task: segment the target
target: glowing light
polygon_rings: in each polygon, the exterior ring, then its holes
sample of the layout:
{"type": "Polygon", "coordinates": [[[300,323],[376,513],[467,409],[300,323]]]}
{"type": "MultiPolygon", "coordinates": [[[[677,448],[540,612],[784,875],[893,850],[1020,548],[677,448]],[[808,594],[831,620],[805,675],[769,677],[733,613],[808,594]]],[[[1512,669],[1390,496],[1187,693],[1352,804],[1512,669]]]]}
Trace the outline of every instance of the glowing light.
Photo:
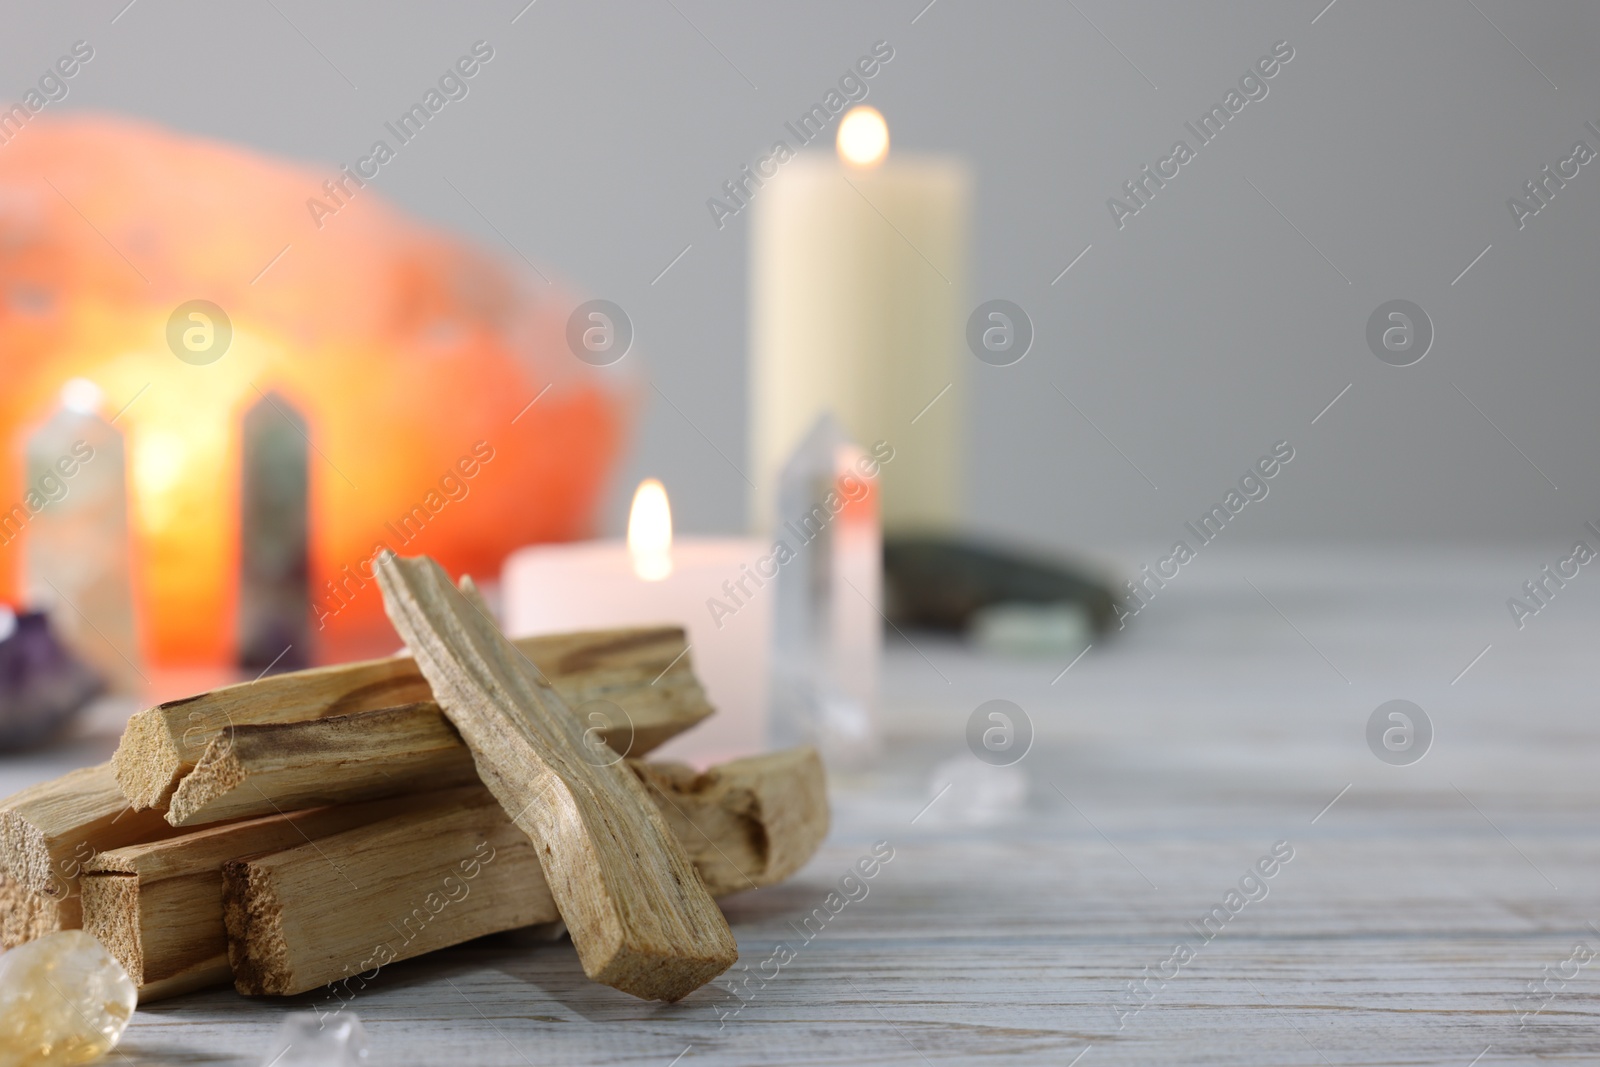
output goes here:
{"type": "Polygon", "coordinates": [[[97,384],[85,378],[74,378],[65,383],[61,392],[61,404],[69,410],[81,414],[92,414],[98,411],[103,401],[104,394],[97,384]]]}
{"type": "Polygon", "coordinates": [[[668,498],[662,482],[653,478],[642,481],[636,490],[631,506],[628,526],[627,543],[636,576],[647,581],[660,581],[671,575],[672,522],[668,498]]]}
{"type": "Polygon", "coordinates": [[[858,106],[849,111],[840,122],[837,135],[837,149],[841,158],[847,163],[859,168],[868,169],[878,166],[887,155],[889,140],[886,122],[880,112],[869,106],[858,106]]]}
{"type": "Polygon", "coordinates": [[[0,604],[0,644],[9,639],[17,631],[18,623],[15,612],[8,606],[0,604]]]}
{"type": "Polygon", "coordinates": [[[182,496],[180,485],[184,477],[188,458],[185,440],[175,433],[157,430],[140,435],[133,449],[132,476],[141,498],[141,509],[149,529],[157,531],[170,527],[177,520],[182,496]]]}

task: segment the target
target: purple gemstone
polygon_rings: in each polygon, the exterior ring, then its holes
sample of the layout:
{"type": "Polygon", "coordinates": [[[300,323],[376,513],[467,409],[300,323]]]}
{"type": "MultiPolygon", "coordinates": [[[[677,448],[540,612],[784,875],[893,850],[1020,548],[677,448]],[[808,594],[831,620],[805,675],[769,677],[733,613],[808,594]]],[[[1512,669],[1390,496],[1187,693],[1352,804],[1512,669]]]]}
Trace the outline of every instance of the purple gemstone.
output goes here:
{"type": "Polygon", "coordinates": [[[55,637],[45,612],[32,612],[16,615],[0,605],[0,751],[20,749],[38,745],[61,731],[103,688],[102,680],[55,637]]]}

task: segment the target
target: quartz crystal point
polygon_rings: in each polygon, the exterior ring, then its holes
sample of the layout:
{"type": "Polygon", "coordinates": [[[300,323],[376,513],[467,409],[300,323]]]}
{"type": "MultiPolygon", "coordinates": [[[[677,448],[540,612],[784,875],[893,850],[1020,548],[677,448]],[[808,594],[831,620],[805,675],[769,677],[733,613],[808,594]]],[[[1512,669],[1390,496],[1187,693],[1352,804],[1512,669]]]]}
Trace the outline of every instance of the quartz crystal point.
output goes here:
{"type": "Polygon", "coordinates": [[[0,1067],[56,1067],[94,1062],[116,1046],[135,1010],[137,991],[126,970],[99,942],[79,929],[52,934],[0,955],[0,1067]]]}
{"type": "Polygon", "coordinates": [[[309,560],[309,425],[287,398],[268,392],[245,413],[241,429],[242,470],[240,492],[240,525],[239,664],[251,672],[299,670],[311,664],[309,560]]]}
{"type": "Polygon", "coordinates": [[[878,461],[848,440],[831,414],[820,417],[780,472],[775,540],[791,551],[779,554],[774,625],[770,713],[770,738],[776,747],[815,744],[828,764],[837,768],[862,767],[877,753],[878,740],[875,713],[878,663],[881,649],[882,543],[879,521],[878,461]]]}
{"type": "Polygon", "coordinates": [[[122,434],[85,403],[66,403],[27,440],[28,509],[34,511],[25,541],[26,584],[30,605],[49,608],[59,636],[114,686],[137,686],[139,654],[132,597],[127,488],[122,434]]]}
{"type": "Polygon", "coordinates": [[[262,1063],[262,1067],[359,1067],[367,1062],[367,1043],[364,1028],[353,1011],[329,1015],[308,1012],[289,1014],[284,1020],[275,1039],[262,1063]]]}

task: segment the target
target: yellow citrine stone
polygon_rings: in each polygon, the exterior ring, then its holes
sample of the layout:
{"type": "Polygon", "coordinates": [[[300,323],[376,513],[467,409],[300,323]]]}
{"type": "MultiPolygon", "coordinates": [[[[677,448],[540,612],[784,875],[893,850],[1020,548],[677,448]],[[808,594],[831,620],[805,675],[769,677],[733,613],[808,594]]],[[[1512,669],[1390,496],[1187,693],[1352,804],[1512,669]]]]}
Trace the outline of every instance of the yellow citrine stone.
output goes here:
{"type": "Polygon", "coordinates": [[[137,1005],[137,990],[125,969],[99,942],[79,929],[56,933],[0,954],[0,1067],[54,1067],[91,1063],[116,1047],[137,1005]]]}

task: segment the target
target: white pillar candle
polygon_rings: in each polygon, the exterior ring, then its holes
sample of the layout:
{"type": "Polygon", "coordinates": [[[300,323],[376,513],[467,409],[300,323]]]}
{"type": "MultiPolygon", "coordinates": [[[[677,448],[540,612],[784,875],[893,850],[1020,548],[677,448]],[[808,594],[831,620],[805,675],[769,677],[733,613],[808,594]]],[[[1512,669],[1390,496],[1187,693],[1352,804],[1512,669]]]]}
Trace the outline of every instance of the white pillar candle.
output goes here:
{"type": "Polygon", "coordinates": [[[688,657],[717,713],[659,750],[660,757],[683,759],[700,766],[765,750],[769,647],[773,598],[772,582],[756,574],[772,545],[753,539],[673,538],[667,497],[659,482],[647,479],[635,494],[627,541],[603,541],[529,546],[507,558],[501,589],[505,631],[510,637],[629,626],[667,624],[685,627],[690,647],[688,657]]]}
{"type": "Polygon", "coordinates": [[[832,409],[851,437],[865,446],[884,439],[896,449],[896,459],[882,473],[882,516],[885,529],[948,528],[961,520],[965,419],[962,357],[969,178],[959,161],[931,158],[887,161],[887,129],[872,108],[857,108],[840,122],[840,159],[803,155],[783,164],[753,200],[751,431],[751,472],[757,483],[750,513],[754,530],[771,528],[777,470],[821,412],[832,409]]]}

